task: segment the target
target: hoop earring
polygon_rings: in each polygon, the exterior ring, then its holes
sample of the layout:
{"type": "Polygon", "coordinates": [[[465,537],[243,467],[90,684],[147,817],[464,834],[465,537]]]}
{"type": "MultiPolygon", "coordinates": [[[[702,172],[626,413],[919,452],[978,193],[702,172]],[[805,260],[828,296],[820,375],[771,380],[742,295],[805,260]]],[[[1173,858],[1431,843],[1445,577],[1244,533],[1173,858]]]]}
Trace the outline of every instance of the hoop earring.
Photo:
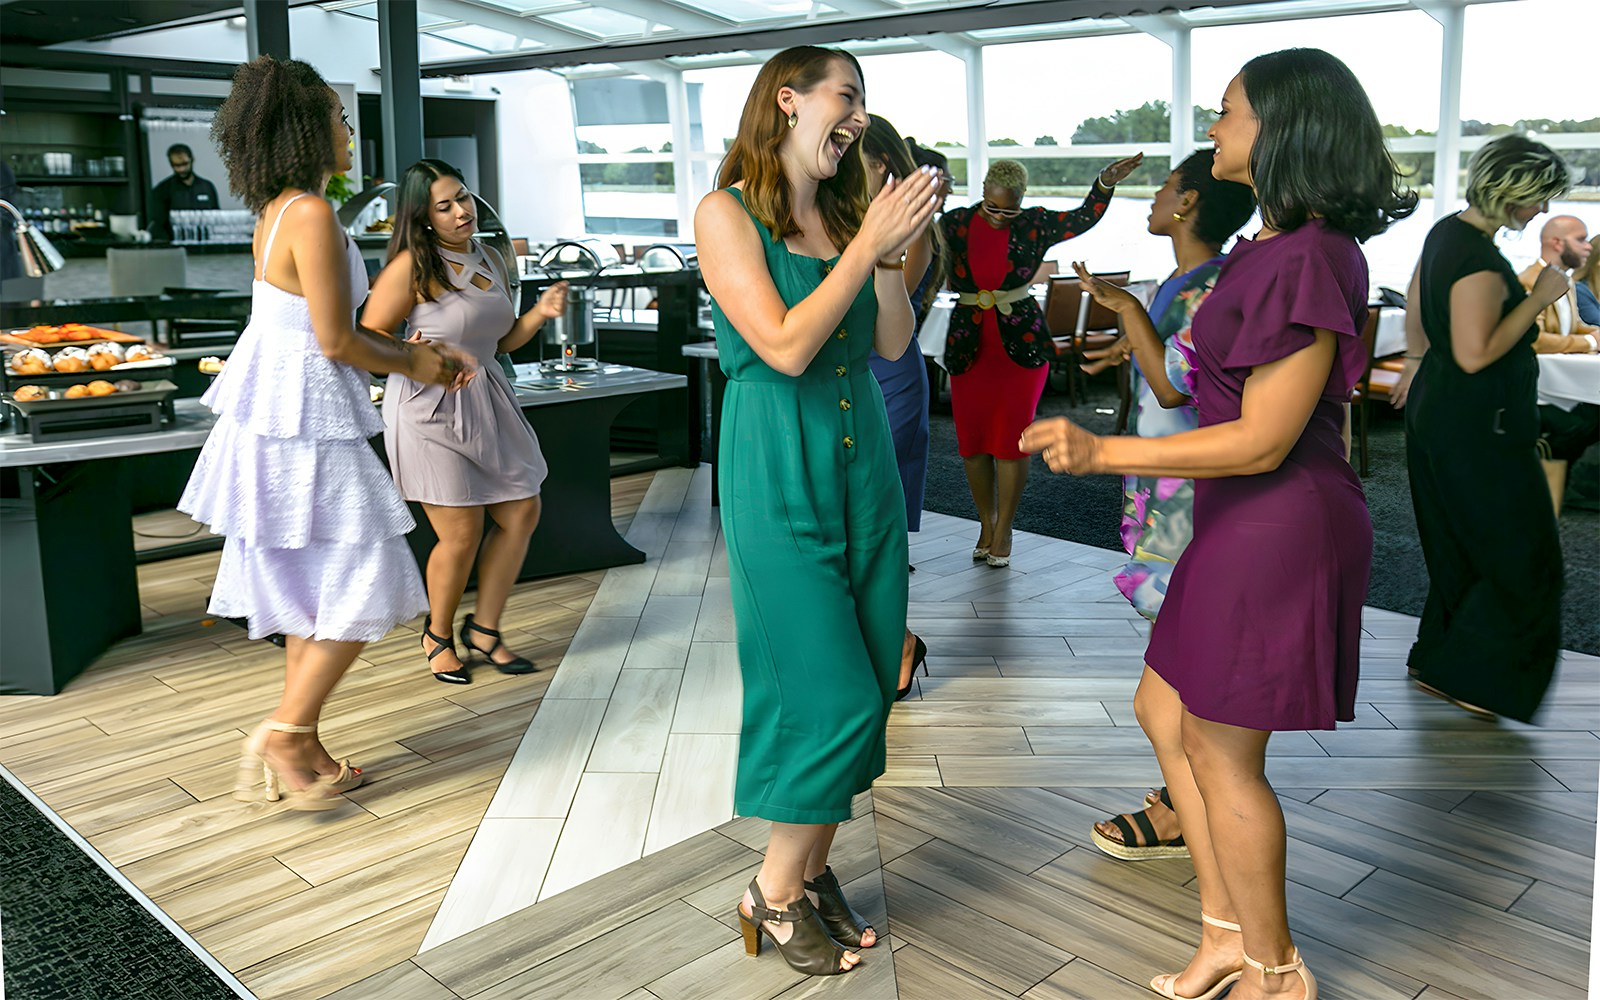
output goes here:
{"type": "Polygon", "coordinates": [[[787,119],[787,124],[790,129],[796,128],[798,119],[797,114],[792,112],[787,119]]]}

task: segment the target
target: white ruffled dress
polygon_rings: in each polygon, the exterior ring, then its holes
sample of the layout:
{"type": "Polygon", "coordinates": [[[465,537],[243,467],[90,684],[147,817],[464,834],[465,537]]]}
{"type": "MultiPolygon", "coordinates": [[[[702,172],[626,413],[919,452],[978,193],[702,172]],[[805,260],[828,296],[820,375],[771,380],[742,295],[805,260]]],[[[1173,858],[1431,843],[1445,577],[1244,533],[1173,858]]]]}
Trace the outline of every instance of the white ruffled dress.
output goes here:
{"type": "MultiPolygon", "coordinates": [[[[404,537],[416,525],[368,438],[383,432],[382,419],[370,400],[367,374],[324,356],[313,331],[307,301],[257,277],[252,284],[252,317],[221,374],[200,400],[218,416],[177,508],[226,538],[209,607],[214,616],[247,619],[250,638],[278,634],[327,640],[371,641],[428,609],[420,572],[404,537]]],[[[354,245],[346,242],[353,303],[362,301],[368,287],[364,265],[354,245]]],[[[283,214],[281,210],[266,243],[265,262],[283,214]]]]}

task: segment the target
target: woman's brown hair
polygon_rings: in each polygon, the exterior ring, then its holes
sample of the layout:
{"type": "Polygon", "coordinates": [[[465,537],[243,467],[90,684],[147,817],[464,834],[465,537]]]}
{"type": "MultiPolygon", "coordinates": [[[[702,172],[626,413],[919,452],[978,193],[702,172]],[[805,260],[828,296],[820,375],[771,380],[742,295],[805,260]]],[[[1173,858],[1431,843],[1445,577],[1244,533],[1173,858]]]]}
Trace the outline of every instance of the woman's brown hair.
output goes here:
{"type": "Polygon", "coordinates": [[[406,169],[400,181],[393,231],[387,250],[387,259],[392,260],[404,250],[411,253],[411,286],[413,294],[422,301],[434,302],[434,288],[454,289],[446,263],[439,253],[436,235],[429,223],[429,214],[433,200],[431,189],[433,183],[447,177],[458,180],[465,189],[465,178],[458,169],[441,160],[425,158],[414,163],[406,169]]]}
{"type": "MultiPolygon", "coordinates": [[[[858,144],[861,156],[882,162],[886,167],[888,176],[909,177],[918,167],[907,141],[903,139],[890,121],[875,114],[870,114],[868,126],[858,144]]],[[[929,268],[931,274],[925,277],[925,288],[919,315],[931,307],[944,283],[945,262],[948,255],[942,227],[930,222],[929,231],[932,242],[932,258],[929,268]]]]}
{"type": "MultiPolygon", "coordinates": [[[[743,202],[777,240],[803,233],[793,218],[789,186],[777,151],[789,127],[776,98],[784,86],[808,94],[842,61],[861,76],[861,68],[855,57],[845,51],[800,45],[778,53],[761,68],[744,105],[737,134],[719,170],[717,188],[725,188],[743,180],[743,202]]],[[[868,205],[864,167],[858,156],[848,155],[841,160],[836,175],[818,184],[817,207],[830,242],[840,251],[855,237],[868,205]]]]}
{"type": "Polygon", "coordinates": [[[210,133],[228,173],[229,187],[257,215],[287,187],[318,191],[335,166],[334,116],[338,97],[315,69],[305,62],[263,55],[237,67],[230,93],[216,113],[210,133]]]}

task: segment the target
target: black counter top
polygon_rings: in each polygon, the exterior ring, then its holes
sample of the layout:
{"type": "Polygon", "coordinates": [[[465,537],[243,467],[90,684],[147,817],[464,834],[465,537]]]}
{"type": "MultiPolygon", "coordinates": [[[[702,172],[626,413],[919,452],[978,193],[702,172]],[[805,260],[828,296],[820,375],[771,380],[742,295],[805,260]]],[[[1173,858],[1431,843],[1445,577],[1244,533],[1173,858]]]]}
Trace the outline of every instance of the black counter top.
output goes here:
{"type": "Polygon", "coordinates": [[[72,259],[104,258],[108,249],[133,250],[161,249],[176,247],[184,249],[190,254],[206,255],[251,254],[251,245],[248,241],[240,242],[177,243],[165,241],[154,241],[145,243],[123,240],[70,239],[57,235],[46,234],[65,258],[72,259]]]}

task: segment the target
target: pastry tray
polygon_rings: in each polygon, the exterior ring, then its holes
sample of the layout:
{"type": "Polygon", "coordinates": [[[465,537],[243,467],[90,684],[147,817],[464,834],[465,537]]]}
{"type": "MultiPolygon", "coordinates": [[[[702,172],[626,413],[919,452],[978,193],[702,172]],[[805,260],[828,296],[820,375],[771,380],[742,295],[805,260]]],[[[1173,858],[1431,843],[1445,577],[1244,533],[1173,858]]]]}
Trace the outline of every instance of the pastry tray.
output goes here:
{"type": "Polygon", "coordinates": [[[17,328],[0,333],[0,344],[28,348],[41,348],[51,352],[67,347],[85,347],[100,343],[113,342],[126,345],[145,342],[143,337],[117,331],[83,325],[86,331],[93,335],[88,339],[74,340],[63,339],[47,343],[36,342],[24,336],[30,328],[17,328]]]}
{"type": "Polygon", "coordinates": [[[43,399],[18,401],[9,394],[4,396],[4,401],[24,415],[39,413],[51,413],[108,406],[163,402],[178,390],[178,386],[174,382],[162,380],[143,385],[139,390],[121,391],[102,396],[88,396],[68,398],[53,391],[51,396],[43,399]]]}
{"type": "Polygon", "coordinates": [[[170,355],[149,361],[125,362],[110,369],[102,370],[91,369],[79,372],[66,372],[52,371],[30,374],[18,373],[5,366],[3,370],[4,384],[11,389],[22,385],[35,384],[43,386],[65,386],[101,379],[114,382],[121,379],[144,381],[168,377],[177,363],[170,355]]]}

